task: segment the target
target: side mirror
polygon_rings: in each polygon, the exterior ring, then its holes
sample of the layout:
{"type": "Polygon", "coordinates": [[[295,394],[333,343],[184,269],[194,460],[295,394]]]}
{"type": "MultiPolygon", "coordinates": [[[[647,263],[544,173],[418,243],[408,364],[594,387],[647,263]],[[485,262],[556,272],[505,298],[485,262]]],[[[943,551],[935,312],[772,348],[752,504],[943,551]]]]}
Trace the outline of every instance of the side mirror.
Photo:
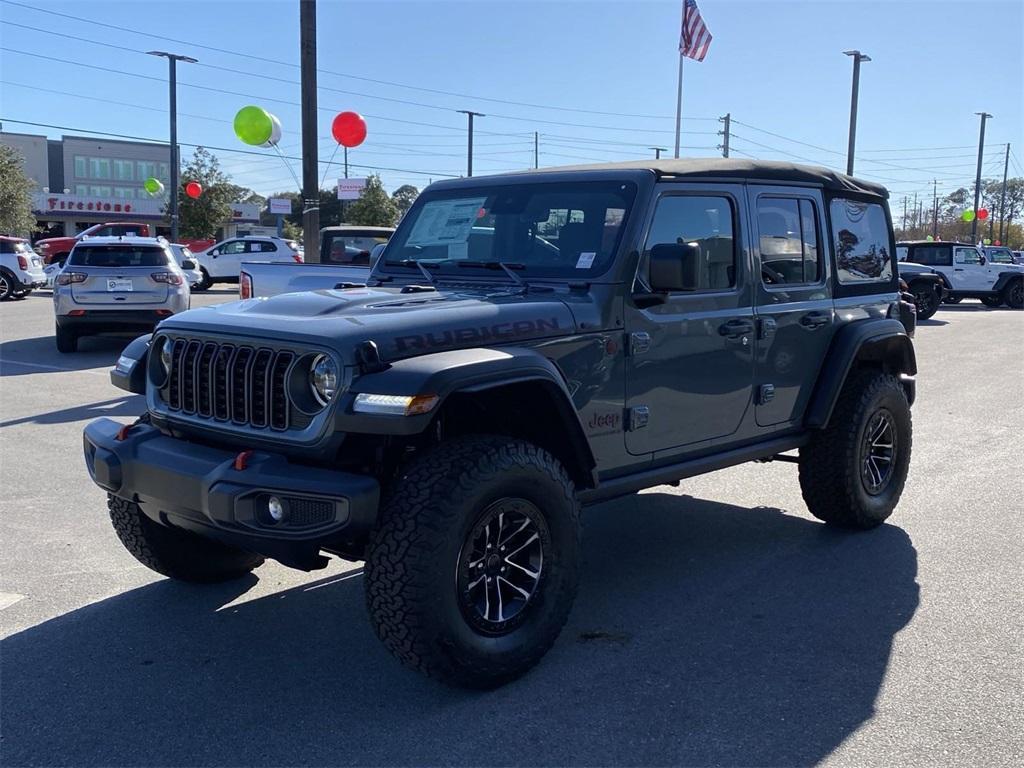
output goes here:
{"type": "Polygon", "coordinates": [[[196,263],[191,260],[183,260],[181,263],[181,268],[184,270],[192,270],[196,269],[196,263]]]}
{"type": "Polygon", "coordinates": [[[649,278],[652,290],[658,292],[692,291],[698,288],[698,274],[700,259],[700,247],[695,243],[676,244],[667,243],[653,246],[650,253],[649,278]]]}
{"type": "Polygon", "coordinates": [[[214,258],[216,258],[219,254],[219,249],[215,249],[211,251],[209,251],[209,255],[214,258]]]}
{"type": "Polygon", "coordinates": [[[980,257],[980,265],[982,265],[982,266],[986,265],[986,258],[983,254],[980,257]]]}

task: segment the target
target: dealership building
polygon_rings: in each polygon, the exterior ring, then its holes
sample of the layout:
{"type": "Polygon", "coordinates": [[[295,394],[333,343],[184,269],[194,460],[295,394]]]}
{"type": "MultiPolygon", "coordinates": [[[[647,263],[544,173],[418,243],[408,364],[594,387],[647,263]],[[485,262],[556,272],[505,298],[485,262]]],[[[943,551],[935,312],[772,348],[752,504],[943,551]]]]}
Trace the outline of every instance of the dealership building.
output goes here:
{"type": "MultiPolygon", "coordinates": [[[[33,212],[38,220],[38,231],[51,235],[73,235],[97,223],[124,221],[152,222],[156,225],[158,233],[169,236],[171,227],[163,211],[168,201],[166,196],[150,197],[143,187],[146,178],[158,178],[167,188],[170,176],[169,145],[64,135],[61,139],[49,139],[45,136],[3,132],[0,136],[0,143],[10,146],[22,157],[26,173],[37,185],[33,197],[33,212]]],[[[260,210],[256,204],[241,203],[232,205],[232,219],[224,224],[218,236],[231,237],[246,234],[250,226],[258,225],[260,210]]]]}

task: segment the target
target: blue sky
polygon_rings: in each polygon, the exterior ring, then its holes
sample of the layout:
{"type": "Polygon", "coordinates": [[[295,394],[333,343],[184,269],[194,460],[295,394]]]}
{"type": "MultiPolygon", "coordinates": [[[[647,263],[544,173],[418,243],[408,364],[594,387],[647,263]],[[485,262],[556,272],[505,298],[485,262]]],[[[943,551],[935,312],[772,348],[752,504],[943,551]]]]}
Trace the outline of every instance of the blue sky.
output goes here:
{"type": "MultiPolygon", "coordinates": [[[[366,115],[370,134],[364,145],[350,152],[351,164],[380,167],[387,187],[465,173],[465,117],[454,110],[471,109],[488,114],[477,121],[475,174],[527,167],[533,163],[533,131],[539,131],[542,166],[651,156],[650,146],[672,146],[680,2],[444,2],[319,0],[320,159],[331,157],[330,119],[338,110],[353,109],[366,115]]],[[[856,47],[874,59],[862,66],[857,174],[884,182],[895,195],[931,195],[931,179],[938,178],[940,194],[973,180],[980,109],[990,112],[984,175],[1001,175],[1004,143],[1012,142],[1011,175],[1024,175],[1024,47],[1024,5],[1019,2],[743,2],[698,0],[715,40],[704,63],[685,62],[683,154],[697,156],[718,155],[717,117],[732,112],[735,151],[763,158],[803,160],[844,169],[852,62],[841,52],[856,47]]],[[[258,103],[278,115],[284,125],[283,153],[299,155],[298,67],[298,27],[298,0],[196,0],[131,2],[0,0],[0,110],[5,130],[58,135],[73,132],[15,124],[20,120],[163,139],[167,137],[165,61],[131,51],[161,49],[193,55],[202,63],[179,66],[179,139],[183,142],[243,150],[229,123],[239,107],[258,103]],[[86,39],[130,49],[105,48],[86,39]],[[87,24],[54,13],[90,19],[87,24]]],[[[292,189],[295,183],[280,159],[218,151],[225,167],[238,182],[264,193],[292,189]]],[[[353,167],[352,176],[374,171],[353,167]]],[[[341,171],[322,167],[332,179],[341,171]]]]}

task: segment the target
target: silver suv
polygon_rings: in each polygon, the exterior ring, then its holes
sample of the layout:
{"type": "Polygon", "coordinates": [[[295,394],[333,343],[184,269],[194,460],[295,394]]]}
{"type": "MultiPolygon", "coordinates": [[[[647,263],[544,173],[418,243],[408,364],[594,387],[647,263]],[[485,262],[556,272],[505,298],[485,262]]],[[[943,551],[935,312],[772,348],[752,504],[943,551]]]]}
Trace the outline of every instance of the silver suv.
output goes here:
{"type": "Polygon", "coordinates": [[[75,352],[80,336],[119,331],[145,332],[153,329],[158,321],[189,308],[190,293],[185,276],[165,241],[153,238],[131,237],[86,238],[75,245],[55,282],[53,295],[56,325],[56,347],[61,352],[75,352]]]}

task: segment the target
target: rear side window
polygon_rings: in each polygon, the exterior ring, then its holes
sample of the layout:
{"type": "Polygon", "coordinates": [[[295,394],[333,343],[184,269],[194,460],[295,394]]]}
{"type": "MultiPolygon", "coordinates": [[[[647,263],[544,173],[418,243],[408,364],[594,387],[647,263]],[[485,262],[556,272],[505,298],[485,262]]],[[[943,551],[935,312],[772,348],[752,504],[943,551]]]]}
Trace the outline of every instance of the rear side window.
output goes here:
{"type": "Polygon", "coordinates": [[[892,278],[892,256],[890,252],[890,237],[884,209],[878,204],[838,198],[832,200],[830,207],[833,240],[836,257],[837,277],[841,284],[854,285],[869,282],[889,282],[892,278]]]}
{"type": "Polygon", "coordinates": [[[791,198],[759,197],[758,202],[758,223],[762,281],[768,285],[787,284],[785,285],[817,283],[821,275],[820,254],[815,207],[811,200],[791,198]]]}
{"type": "Polygon", "coordinates": [[[655,245],[696,243],[700,251],[697,280],[698,292],[730,289],[736,285],[736,252],[733,231],[733,211],[731,201],[726,197],[667,195],[659,199],[644,251],[641,276],[647,283],[647,267],[650,251],[655,245]]]}
{"type": "MultiPolygon", "coordinates": [[[[326,248],[322,248],[321,259],[334,263],[362,266],[368,266],[372,250],[377,244],[387,242],[388,237],[378,236],[345,235],[341,234],[333,235],[325,234],[324,241],[326,248]]],[[[470,239],[470,250],[471,252],[473,238],[471,234],[470,239]]],[[[470,252],[470,258],[475,258],[474,254],[470,252]]]]}
{"type": "Polygon", "coordinates": [[[111,267],[115,268],[138,267],[163,267],[169,264],[167,254],[163,248],[152,246],[104,245],[78,246],[72,252],[68,260],[68,265],[87,267],[111,267]]]}
{"type": "Polygon", "coordinates": [[[935,245],[933,246],[918,246],[909,251],[907,260],[914,263],[929,266],[952,266],[952,247],[949,245],[935,245]]]}
{"type": "Polygon", "coordinates": [[[276,247],[272,242],[266,241],[251,241],[249,244],[249,252],[258,253],[263,252],[261,253],[276,252],[276,247]]]}

